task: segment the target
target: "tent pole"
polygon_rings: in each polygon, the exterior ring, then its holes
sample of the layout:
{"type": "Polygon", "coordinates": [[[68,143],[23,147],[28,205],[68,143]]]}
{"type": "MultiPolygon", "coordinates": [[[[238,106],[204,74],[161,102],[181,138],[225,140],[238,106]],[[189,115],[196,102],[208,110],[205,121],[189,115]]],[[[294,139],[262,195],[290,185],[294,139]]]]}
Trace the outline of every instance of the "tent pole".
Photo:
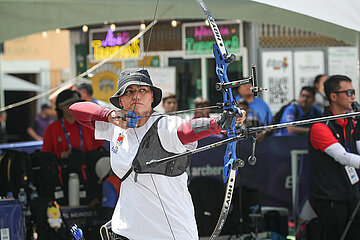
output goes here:
{"type": "MultiPolygon", "coordinates": [[[[5,106],[5,95],[4,97],[5,92],[3,88],[3,79],[2,62],[2,57],[3,53],[1,52],[3,52],[2,48],[3,48],[3,43],[0,43],[1,46],[0,47],[0,109],[3,109],[5,106]]],[[[1,122],[1,124],[4,128],[6,123],[5,124],[5,122],[1,122]]]]}

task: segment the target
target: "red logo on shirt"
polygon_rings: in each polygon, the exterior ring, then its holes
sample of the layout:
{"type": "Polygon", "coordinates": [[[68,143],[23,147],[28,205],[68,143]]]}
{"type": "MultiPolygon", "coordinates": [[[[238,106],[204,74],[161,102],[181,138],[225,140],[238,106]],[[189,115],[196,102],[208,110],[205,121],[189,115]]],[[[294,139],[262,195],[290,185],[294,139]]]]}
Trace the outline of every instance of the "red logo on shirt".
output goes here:
{"type": "Polygon", "coordinates": [[[119,145],[123,142],[124,138],[124,136],[120,133],[117,139],[117,145],[119,145]]]}
{"type": "Polygon", "coordinates": [[[113,145],[111,149],[113,153],[117,154],[118,149],[119,147],[122,143],[125,137],[120,133],[116,141],[116,144],[113,145]]]}

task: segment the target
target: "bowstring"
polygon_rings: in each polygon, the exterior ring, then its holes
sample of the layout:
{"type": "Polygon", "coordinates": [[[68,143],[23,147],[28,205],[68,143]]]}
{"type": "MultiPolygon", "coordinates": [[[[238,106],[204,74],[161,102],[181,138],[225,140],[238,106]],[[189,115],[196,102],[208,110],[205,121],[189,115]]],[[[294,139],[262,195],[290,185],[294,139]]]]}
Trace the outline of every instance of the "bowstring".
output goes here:
{"type": "MultiPolygon", "coordinates": [[[[144,70],[145,64],[148,53],[150,43],[153,30],[154,27],[151,27],[148,40],[146,49],[144,59],[142,69],[142,73],[144,70]]],[[[140,78],[138,86],[138,90],[136,95],[133,111],[134,113],[135,109],[138,97],[139,90],[140,88],[141,78],[140,78]]],[[[155,21],[156,15],[158,8],[159,0],[157,0],[153,17],[153,21],[155,21]]]]}
{"type": "MultiPolygon", "coordinates": [[[[161,207],[170,230],[172,235],[173,239],[176,240],[174,233],[172,228],[167,214],[162,200],[160,196],[160,194],[155,183],[155,181],[152,174],[150,170],[149,169],[149,173],[153,184],[157,195],[160,202],[161,207]]],[[[142,69],[142,73],[144,70],[145,64],[148,53],[150,43],[153,30],[153,26],[150,31],[145,54],[142,69]]],[[[144,158],[145,156],[145,155],[141,147],[141,143],[135,129],[136,129],[136,125],[135,128],[133,128],[135,136],[139,144],[139,149],[143,156],[144,158]]],[[[135,112],[136,105],[140,88],[141,81],[141,77],[140,77],[134,105],[133,112],[135,112]]],[[[153,21],[155,21],[157,10],[158,10],[159,0],[157,0],[153,18],[153,21]]]]}

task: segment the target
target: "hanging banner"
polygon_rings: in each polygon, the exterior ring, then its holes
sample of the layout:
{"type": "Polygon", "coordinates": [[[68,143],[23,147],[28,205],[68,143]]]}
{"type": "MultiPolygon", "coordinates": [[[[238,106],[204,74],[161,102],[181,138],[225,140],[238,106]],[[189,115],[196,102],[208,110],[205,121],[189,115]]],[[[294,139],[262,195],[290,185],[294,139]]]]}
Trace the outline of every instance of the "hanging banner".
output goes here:
{"type": "Polygon", "coordinates": [[[295,99],[298,99],[300,94],[301,88],[305,86],[313,86],[313,83],[316,76],[320,74],[325,74],[325,56],[324,52],[320,50],[314,51],[294,51],[294,67],[295,83],[294,85],[295,99]]]}
{"type": "MultiPolygon", "coordinates": [[[[115,32],[109,28],[89,30],[89,52],[91,61],[100,61],[110,56],[121,48],[125,44],[131,39],[137,35],[140,31],[139,26],[132,26],[128,27],[115,28],[115,32]]],[[[136,40],[131,44],[119,52],[113,59],[115,60],[133,58],[139,58],[141,53],[143,50],[143,38],[141,38],[136,40]]]]}
{"type": "MultiPolygon", "coordinates": [[[[186,56],[209,55],[213,56],[213,49],[214,39],[212,31],[210,26],[206,25],[204,21],[200,23],[188,23],[182,24],[182,33],[183,37],[182,42],[184,54],[186,56]]],[[[223,21],[217,22],[220,32],[227,49],[230,53],[239,53],[240,49],[243,45],[242,32],[242,23],[239,19],[238,21],[223,21]]]]}
{"type": "Polygon", "coordinates": [[[293,91],[293,66],[292,51],[263,51],[261,57],[262,55],[262,77],[263,87],[268,90],[263,92],[263,97],[264,101],[268,104],[273,114],[277,112],[282,106],[286,104],[294,98],[293,91]]]}

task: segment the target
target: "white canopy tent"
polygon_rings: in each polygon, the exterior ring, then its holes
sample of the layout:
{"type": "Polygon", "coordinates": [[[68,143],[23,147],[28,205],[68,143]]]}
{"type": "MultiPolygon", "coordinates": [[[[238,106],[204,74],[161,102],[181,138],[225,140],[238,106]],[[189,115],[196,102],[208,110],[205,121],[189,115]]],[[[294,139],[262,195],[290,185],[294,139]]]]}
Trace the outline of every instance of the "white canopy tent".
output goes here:
{"type": "Polygon", "coordinates": [[[41,92],[41,87],[37,85],[14,76],[6,74],[4,74],[3,77],[3,81],[2,86],[4,91],[28,91],[41,92]]]}
{"type": "MultiPolygon", "coordinates": [[[[108,0],[10,0],[0,0],[0,42],[43,31],[78,26],[85,24],[96,24],[104,22],[109,22],[147,21],[153,18],[156,0],[134,0],[128,1],[108,0]]],[[[351,0],[334,0],[330,1],[322,0],[311,1],[307,0],[303,1],[297,0],[288,1],[284,0],[278,1],[274,0],[265,2],[273,2],[277,7],[275,7],[249,0],[204,0],[215,19],[238,19],[251,22],[275,24],[293,27],[326,35],[344,41],[353,45],[357,44],[357,32],[353,30],[359,30],[359,17],[354,14],[360,12],[360,5],[351,0]],[[282,3],[281,7],[288,2],[289,6],[293,3],[291,11],[279,8],[276,3],[282,3]],[[331,19],[326,18],[330,14],[331,19]],[[309,14],[304,13],[305,9],[309,14]]],[[[179,19],[205,19],[201,9],[194,0],[184,0],[180,1],[170,0],[160,0],[156,18],[160,20],[179,19]]]]}
{"type": "Polygon", "coordinates": [[[360,1],[346,0],[330,0],[332,1],[324,0],[290,0],[252,0],[252,1],[272,6],[291,11],[295,13],[299,13],[307,16],[314,17],[318,19],[360,32],[360,1]]]}

